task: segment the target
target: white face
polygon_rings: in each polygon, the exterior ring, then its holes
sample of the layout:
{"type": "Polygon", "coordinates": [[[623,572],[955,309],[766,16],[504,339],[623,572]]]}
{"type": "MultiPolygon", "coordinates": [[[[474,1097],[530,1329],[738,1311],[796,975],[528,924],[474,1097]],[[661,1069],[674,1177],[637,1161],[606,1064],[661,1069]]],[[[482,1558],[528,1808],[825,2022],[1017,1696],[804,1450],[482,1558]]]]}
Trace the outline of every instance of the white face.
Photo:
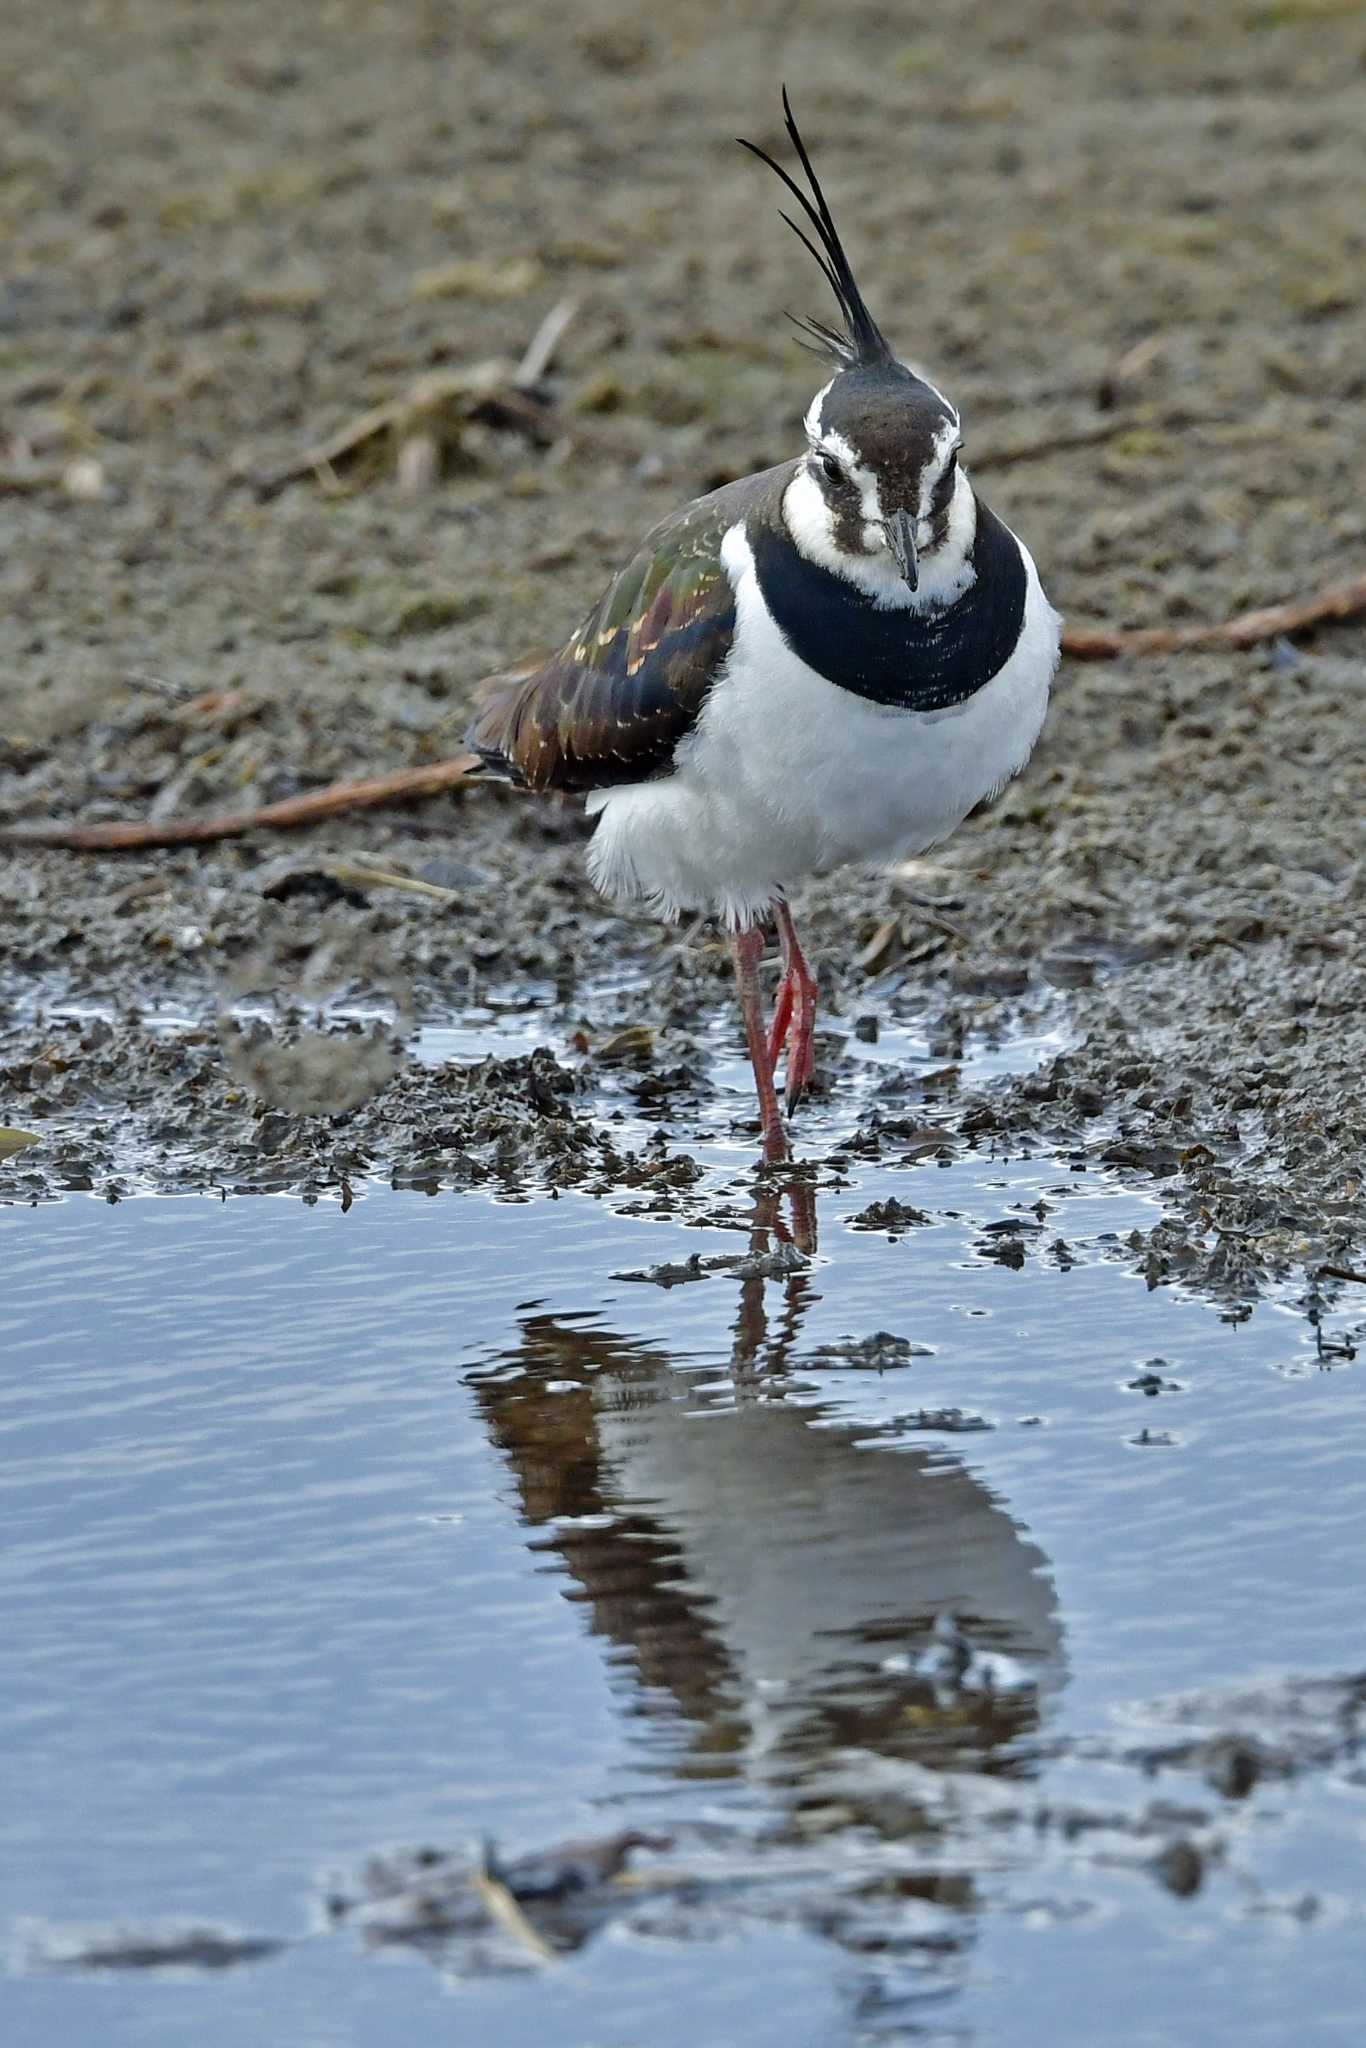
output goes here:
{"type": "Polygon", "coordinates": [[[951,407],[920,470],[915,506],[884,506],[879,478],[842,433],[822,423],[822,404],[831,386],[827,383],[812,402],[804,421],[809,448],[784,496],[783,517],[796,546],[809,559],[846,577],[883,605],[918,607],[950,603],[970,585],[974,573],[968,558],[975,533],[976,507],[972,489],[958,459],[962,433],[958,415],[951,407]],[[888,540],[888,517],[901,508],[911,514],[920,567],[916,591],[907,586],[888,540]]]}

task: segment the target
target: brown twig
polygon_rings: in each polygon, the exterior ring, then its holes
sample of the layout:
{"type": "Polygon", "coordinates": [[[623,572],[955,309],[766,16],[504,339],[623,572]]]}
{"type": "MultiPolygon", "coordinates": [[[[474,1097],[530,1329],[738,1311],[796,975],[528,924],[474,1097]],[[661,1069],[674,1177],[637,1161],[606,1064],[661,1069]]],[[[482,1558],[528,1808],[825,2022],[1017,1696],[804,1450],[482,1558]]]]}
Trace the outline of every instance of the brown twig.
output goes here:
{"type": "Polygon", "coordinates": [[[237,686],[228,689],[207,691],[174,706],[166,715],[171,724],[189,726],[203,721],[223,725],[237,722],[261,707],[261,699],[248,687],[237,686]]]}
{"type": "Polygon", "coordinates": [[[18,823],[0,828],[0,844],[85,851],[133,851],[214,842],[262,829],[279,830],[298,829],[342,812],[375,806],[390,800],[415,800],[461,786],[478,764],[475,756],[464,755],[417,768],[331,785],[321,790],[245,811],[184,816],[152,821],[123,821],[86,825],[18,823]]]}
{"type": "Polygon", "coordinates": [[[1347,620],[1366,613],[1366,578],[1366,574],[1324,587],[1311,596],[1243,613],[1225,621],[1127,630],[1082,625],[1065,627],[1062,637],[1063,654],[1079,660],[1104,660],[1126,655],[1148,655],[1219,646],[1247,647],[1332,620],[1347,620]]]}
{"type": "Polygon", "coordinates": [[[529,390],[539,384],[550,368],[562,339],[578,310],[578,301],[568,296],[552,307],[533,334],[514,372],[512,381],[518,389],[529,390]]]}
{"type": "MultiPolygon", "coordinates": [[[[1201,428],[1225,425],[1229,416],[1225,409],[1205,410],[1186,404],[1160,409],[1118,406],[1118,387],[1100,400],[1105,409],[1100,417],[1069,415],[1033,437],[995,443],[973,439],[968,454],[973,473],[1048,460],[1061,453],[1078,452],[1129,436],[1198,432],[1201,428]]],[[[1134,350],[1116,366],[1116,374],[1133,375],[1121,368],[1131,358],[1141,371],[1140,350],[1134,350]]]]}

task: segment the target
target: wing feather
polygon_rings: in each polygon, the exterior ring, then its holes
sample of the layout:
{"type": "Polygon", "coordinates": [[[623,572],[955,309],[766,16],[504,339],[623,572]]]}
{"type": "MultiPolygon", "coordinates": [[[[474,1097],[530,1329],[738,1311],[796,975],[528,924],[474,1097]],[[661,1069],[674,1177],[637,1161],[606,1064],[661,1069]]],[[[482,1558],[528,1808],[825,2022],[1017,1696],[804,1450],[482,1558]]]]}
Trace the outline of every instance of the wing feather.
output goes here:
{"type": "Polygon", "coordinates": [[[492,772],[534,790],[584,791],[644,780],[668,771],[679,743],[692,730],[731,648],[735,624],[735,597],[719,553],[725,532],[754,503],[756,486],[772,487],[791,470],[785,467],[719,490],[660,524],[619,572],[596,607],[556,655],[529,674],[493,682],[486,702],[470,729],[467,742],[492,772]]]}

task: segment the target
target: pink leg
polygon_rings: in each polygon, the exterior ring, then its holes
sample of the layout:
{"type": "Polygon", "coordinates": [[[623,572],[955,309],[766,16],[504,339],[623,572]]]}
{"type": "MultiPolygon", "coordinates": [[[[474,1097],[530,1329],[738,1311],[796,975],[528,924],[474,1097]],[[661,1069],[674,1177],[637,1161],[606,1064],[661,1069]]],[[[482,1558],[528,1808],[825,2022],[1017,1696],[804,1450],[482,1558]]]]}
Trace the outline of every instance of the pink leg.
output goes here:
{"type": "Polygon", "coordinates": [[[767,1054],[770,1074],[775,1074],[778,1060],[788,1035],[793,1009],[793,995],[792,984],[785,971],[776,993],[774,1013],[768,1037],[767,1054]]]}
{"type": "Polygon", "coordinates": [[[775,908],[783,965],[783,976],[775,1012],[774,1032],[769,1042],[774,1065],[783,1039],[791,1034],[788,1050],[786,1085],[788,1113],[794,1109],[814,1077],[814,1037],[818,984],[802,952],[788,906],[781,898],[775,908]],[[777,1028],[780,1017],[784,1023],[781,1036],[777,1028]]]}
{"type": "Polygon", "coordinates": [[[778,1107],[764,1029],[759,973],[765,942],[762,930],[753,929],[732,935],[730,943],[748,1049],[753,1070],[761,1115],[765,1160],[771,1163],[782,1161],[788,1157],[787,1141],[778,1107]]]}

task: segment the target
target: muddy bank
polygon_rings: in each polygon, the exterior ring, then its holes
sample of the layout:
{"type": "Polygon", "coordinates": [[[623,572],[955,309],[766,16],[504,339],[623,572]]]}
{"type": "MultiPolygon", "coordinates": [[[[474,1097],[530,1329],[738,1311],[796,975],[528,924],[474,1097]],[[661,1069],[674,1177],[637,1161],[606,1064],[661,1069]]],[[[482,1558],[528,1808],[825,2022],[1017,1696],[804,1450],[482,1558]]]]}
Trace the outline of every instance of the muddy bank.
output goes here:
{"type": "MultiPolygon", "coordinates": [[[[455,752],[476,678],[570,625],[638,531],[683,497],[787,452],[811,381],[778,315],[820,297],[732,133],[773,140],[778,77],[788,78],[886,327],[961,399],[980,488],[1024,534],[1068,614],[1130,624],[1223,615],[1358,569],[1366,549],[1359,453],[1366,304],[1360,248],[1362,17],[1249,7],[1190,22],[1182,10],[1040,8],[1030,24],[976,8],[947,30],[865,9],[740,31],[705,5],[665,31],[607,4],[560,26],[532,8],[484,14],[345,6],[308,25],[148,2],[112,16],[84,7],[79,37],[25,14],[1,91],[10,159],[0,201],[0,813],[96,818],[250,804],[455,752]],[[408,494],[393,456],[262,499],[251,482],[425,374],[517,355],[550,305],[578,299],[550,390],[550,436],[474,421],[430,490],[408,494]]],[[[1070,669],[1030,776],[932,861],[896,878],[837,877],[807,893],[828,992],[826,1074],[841,1087],[840,1039],[878,1016],[919,1019],[934,1050],[933,1118],[964,1145],[1053,1145],[1152,1181],[1168,1218],[1131,1251],[1145,1270],[1250,1299],[1269,1277],[1362,1266],[1366,973],[1362,952],[1366,630],[1356,624],[1292,646],[1070,669]],[[1046,1002],[1064,1016],[1072,1048],[1042,1074],[965,1096],[951,1073],[966,1032],[1011,1029],[1046,1002]]],[[[578,815],[486,793],[332,822],[307,836],[115,859],[0,853],[0,1121],[41,1139],[0,1166],[0,1196],[26,1200],[71,1185],[334,1187],[356,1172],[609,1183],[634,1169],[604,1126],[595,1051],[628,1024],[652,1036],[623,1066],[637,1100],[652,1097],[686,1182],[690,1119],[711,1086],[696,1021],[729,1000],[718,948],[605,912],[583,879],[578,815]],[[534,993],[554,1009],[542,1053],[488,1071],[418,1069],[405,1054],[408,1024],[534,993]],[[316,1004],[344,995],[387,1020],[291,1053],[316,1004]],[[367,865],[425,880],[441,897],[357,882],[367,865]],[[243,1038],[219,1013],[255,994],[267,1016],[243,1038]]]]}

